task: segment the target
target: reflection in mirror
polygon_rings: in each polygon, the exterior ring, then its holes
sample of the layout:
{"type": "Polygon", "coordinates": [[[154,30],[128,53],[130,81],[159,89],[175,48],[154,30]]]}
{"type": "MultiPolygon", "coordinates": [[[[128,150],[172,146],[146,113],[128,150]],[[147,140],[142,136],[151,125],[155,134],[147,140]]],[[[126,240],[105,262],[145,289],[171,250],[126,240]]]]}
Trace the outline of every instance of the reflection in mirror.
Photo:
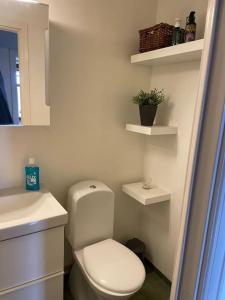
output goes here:
{"type": "Polygon", "coordinates": [[[18,34],[15,32],[3,30],[0,30],[0,125],[17,125],[21,123],[21,112],[20,89],[20,77],[19,66],[18,43],[18,34]]]}

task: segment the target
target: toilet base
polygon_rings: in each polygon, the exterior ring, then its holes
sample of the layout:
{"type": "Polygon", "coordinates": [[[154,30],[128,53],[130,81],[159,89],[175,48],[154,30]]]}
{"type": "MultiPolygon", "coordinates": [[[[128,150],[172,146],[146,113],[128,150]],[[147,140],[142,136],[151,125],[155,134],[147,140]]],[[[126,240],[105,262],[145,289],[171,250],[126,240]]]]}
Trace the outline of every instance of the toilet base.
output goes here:
{"type": "Polygon", "coordinates": [[[71,293],[74,299],[75,300],[99,300],[97,297],[97,296],[88,284],[77,263],[75,262],[71,270],[69,281],[69,285],[71,293]]]}
{"type": "Polygon", "coordinates": [[[74,300],[125,300],[129,299],[132,295],[127,296],[117,297],[109,295],[104,295],[100,294],[100,291],[96,291],[95,289],[90,286],[87,280],[80,269],[80,267],[76,261],[75,262],[71,270],[69,281],[70,290],[74,300]]]}

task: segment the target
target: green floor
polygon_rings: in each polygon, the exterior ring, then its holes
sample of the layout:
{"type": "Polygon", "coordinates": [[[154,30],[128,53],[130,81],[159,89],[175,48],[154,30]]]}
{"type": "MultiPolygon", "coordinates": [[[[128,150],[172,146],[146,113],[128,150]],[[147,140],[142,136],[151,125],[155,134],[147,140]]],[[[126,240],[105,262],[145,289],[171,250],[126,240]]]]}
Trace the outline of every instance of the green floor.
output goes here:
{"type": "Polygon", "coordinates": [[[154,271],[148,271],[146,275],[146,279],[144,284],[141,290],[136,293],[136,294],[129,299],[133,300],[169,300],[170,294],[170,283],[166,280],[157,272],[153,270],[154,271]]]}
{"type": "MultiPolygon", "coordinates": [[[[147,270],[146,275],[146,279],[144,284],[141,290],[136,293],[135,295],[130,298],[130,300],[169,300],[170,294],[170,288],[171,286],[168,280],[167,280],[157,271],[151,268],[150,270],[147,270]]],[[[64,299],[67,300],[71,300],[73,299],[70,294],[69,291],[68,284],[65,284],[65,292],[64,299]]]]}

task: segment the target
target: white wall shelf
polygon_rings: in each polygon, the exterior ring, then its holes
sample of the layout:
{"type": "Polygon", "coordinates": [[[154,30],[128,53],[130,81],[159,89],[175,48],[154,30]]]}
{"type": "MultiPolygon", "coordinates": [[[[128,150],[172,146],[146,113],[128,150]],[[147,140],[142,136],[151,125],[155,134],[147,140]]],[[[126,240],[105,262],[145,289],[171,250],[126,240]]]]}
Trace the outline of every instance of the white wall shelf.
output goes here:
{"type": "Polygon", "coordinates": [[[170,194],[167,192],[161,189],[157,188],[152,188],[148,190],[143,188],[143,182],[139,182],[139,183],[126,184],[122,186],[122,190],[131,197],[138,201],[139,202],[144,205],[149,205],[170,200],[170,194]]]}
{"type": "Polygon", "coordinates": [[[131,63],[136,64],[151,65],[166,64],[183,62],[194,61],[200,61],[202,55],[202,51],[204,46],[204,39],[200,39],[202,40],[198,40],[191,42],[181,44],[160,49],[139,54],[131,56],[131,63]]]}
{"type": "Polygon", "coordinates": [[[164,126],[151,126],[151,127],[132,124],[126,124],[126,130],[137,133],[148,135],[176,135],[177,133],[177,129],[176,127],[164,126]]]}

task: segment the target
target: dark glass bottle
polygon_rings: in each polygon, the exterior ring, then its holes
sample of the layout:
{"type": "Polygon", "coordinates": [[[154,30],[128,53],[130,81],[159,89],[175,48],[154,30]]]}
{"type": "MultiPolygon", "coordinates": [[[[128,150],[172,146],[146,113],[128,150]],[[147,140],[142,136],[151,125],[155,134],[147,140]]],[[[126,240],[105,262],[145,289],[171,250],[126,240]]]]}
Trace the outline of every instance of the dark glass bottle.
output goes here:
{"type": "Polygon", "coordinates": [[[187,42],[194,41],[196,37],[196,28],[195,15],[195,11],[191,11],[189,16],[187,18],[185,32],[186,30],[185,37],[185,42],[187,42]]]}

